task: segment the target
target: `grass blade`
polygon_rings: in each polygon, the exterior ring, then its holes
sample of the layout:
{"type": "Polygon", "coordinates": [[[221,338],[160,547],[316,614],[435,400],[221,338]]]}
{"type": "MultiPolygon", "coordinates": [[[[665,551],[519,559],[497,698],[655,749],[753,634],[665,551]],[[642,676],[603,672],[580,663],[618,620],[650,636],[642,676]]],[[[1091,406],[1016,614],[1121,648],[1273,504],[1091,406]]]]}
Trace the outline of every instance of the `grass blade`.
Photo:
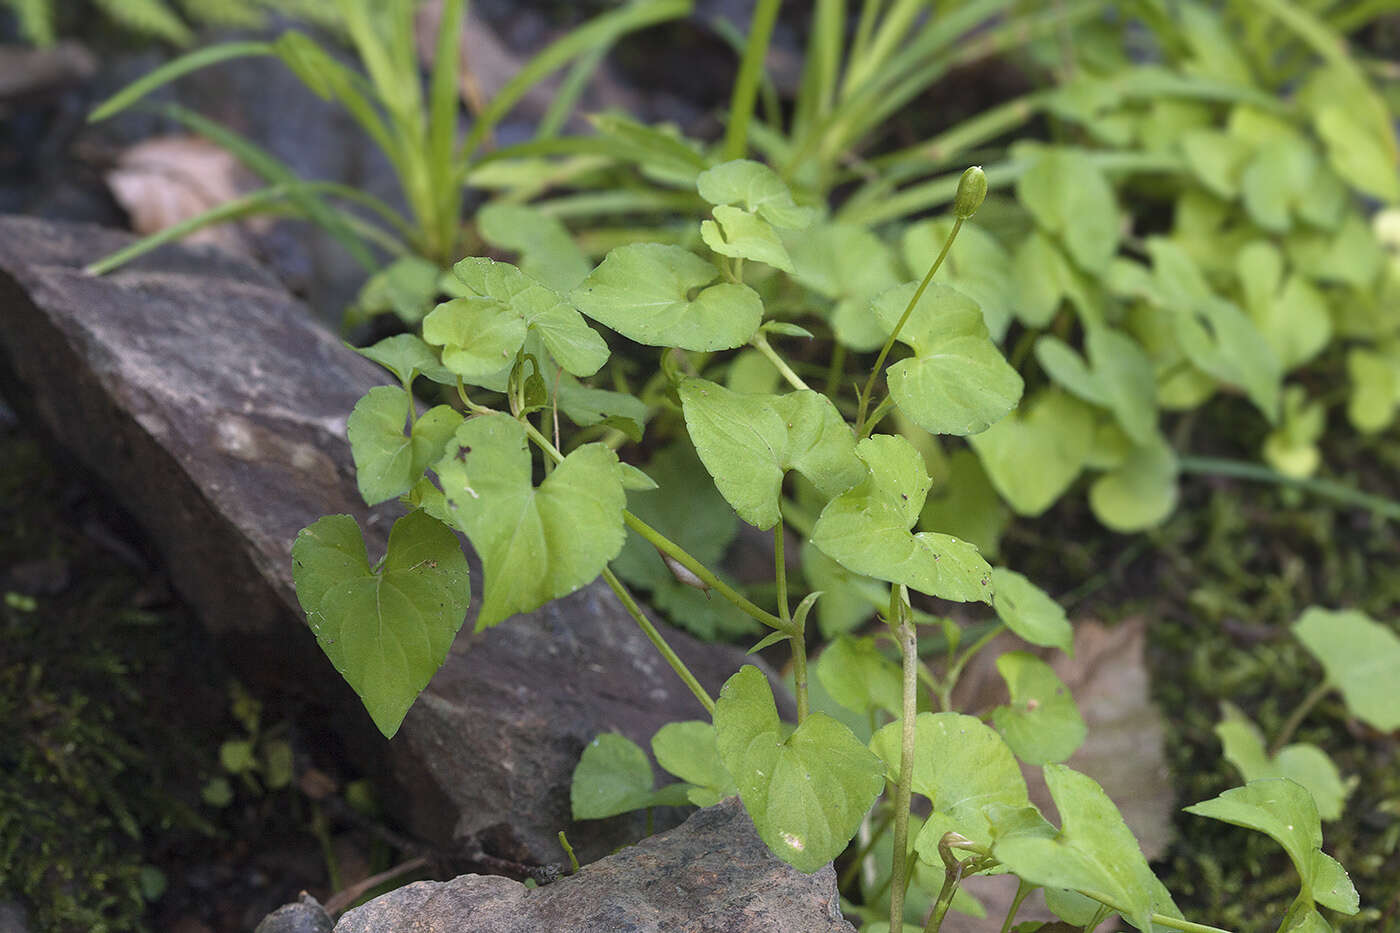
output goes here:
{"type": "Polygon", "coordinates": [[[225,43],[198,50],[174,59],[133,82],[97,106],[89,116],[89,122],[96,122],[107,118],[129,107],[156,89],[185,75],[213,64],[238,58],[276,54],[272,43],[257,41],[225,43]]]}

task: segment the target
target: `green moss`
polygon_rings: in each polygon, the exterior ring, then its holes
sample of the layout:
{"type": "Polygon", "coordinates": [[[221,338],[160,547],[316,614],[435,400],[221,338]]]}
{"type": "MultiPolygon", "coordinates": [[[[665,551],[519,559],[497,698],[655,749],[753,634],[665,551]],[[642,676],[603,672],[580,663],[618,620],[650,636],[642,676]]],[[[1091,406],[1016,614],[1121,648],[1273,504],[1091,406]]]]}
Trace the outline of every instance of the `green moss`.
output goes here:
{"type": "MultiPolygon", "coordinates": [[[[28,906],[35,931],[140,931],[149,896],[159,896],[162,877],[148,862],[142,847],[151,833],[195,833],[210,830],[188,799],[196,773],[217,771],[211,750],[174,731],[148,686],[159,683],[174,694],[183,689],[188,620],[173,610],[149,611],[148,581],[80,533],[61,506],[65,490],[32,441],[0,432],[0,462],[7,464],[0,485],[0,523],[10,531],[0,538],[0,568],[40,559],[64,562],[68,581],[26,598],[0,599],[0,898],[17,898],[28,906]]],[[[172,704],[189,700],[175,694],[172,704]]]]}

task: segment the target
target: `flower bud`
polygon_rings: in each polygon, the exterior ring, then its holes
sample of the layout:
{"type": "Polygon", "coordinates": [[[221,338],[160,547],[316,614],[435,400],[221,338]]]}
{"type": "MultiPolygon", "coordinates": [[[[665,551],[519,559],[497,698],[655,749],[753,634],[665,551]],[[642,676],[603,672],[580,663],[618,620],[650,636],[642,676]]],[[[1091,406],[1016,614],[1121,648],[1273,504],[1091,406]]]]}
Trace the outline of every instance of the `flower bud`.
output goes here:
{"type": "Polygon", "coordinates": [[[984,201],[987,191],[987,182],[985,174],[980,166],[974,166],[967,169],[960,178],[956,191],[954,202],[954,213],[957,218],[964,220],[971,218],[984,201]]]}

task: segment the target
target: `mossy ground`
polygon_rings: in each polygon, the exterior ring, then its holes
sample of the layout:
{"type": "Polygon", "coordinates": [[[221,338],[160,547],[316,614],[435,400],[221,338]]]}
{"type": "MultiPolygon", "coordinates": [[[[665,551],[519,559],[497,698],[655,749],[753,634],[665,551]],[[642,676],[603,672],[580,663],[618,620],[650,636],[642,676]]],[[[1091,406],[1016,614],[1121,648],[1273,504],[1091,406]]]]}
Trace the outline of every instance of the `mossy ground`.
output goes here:
{"type": "MultiPolygon", "coordinates": [[[[1288,628],[1308,606],[1360,609],[1400,631],[1400,525],[1288,488],[1190,474],[1182,476],[1182,501],[1166,525],[1142,537],[1116,536],[1096,527],[1081,497],[1069,497],[1044,518],[1012,530],[1004,560],[1068,598],[1071,616],[1113,620],[1140,613],[1149,620],[1148,659],[1155,701],[1165,715],[1167,754],[1179,807],[1205,800],[1242,783],[1213,733],[1224,699],[1242,708],[1271,740],[1323,673],[1288,628]]],[[[1355,917],[1332,917],[1338,929],[1385,933],[1400,930],[1400,737],[1380,735],[1349,719],[1340,697],[1333,693],[1306,717],[1293,740],[1316,743],[1334,759],[1344,777],[1356,782],[1341,819],[1324,824],[1324,848],[1345,865],[1361,896],[1362,912],[1355,917]]],[[[1175,817],[1176,841],[1154,867],[1187,917],[1241,933],[1275,930],[1297,890],[1296,876],[1278,844],[1260,834],[1179,812],[1175,817]]],[[[1367,440],[1338,424],[1321,445],[1329,474],[1372,493],[1400,501],[1400,439],[1395,432],[1367,440]]],[[[1193,432],[1197,445],[1217,445],[1209,454],[1249,460],[1263,436],[1239,426],[1258,422],[1241,406],[1227,401],[1203,408],[1193,432]]]]}
{"type": "Polygon", "coordinates": [[[45,455],[32,436],[0,424],[0,656],[0,900],[15,899],[26,908],[33,933],[98,933],[172,929],[179,920],[198,921],[202,930],[245,930],[270,908],[294,898],[301,886],[325,891],[326,868],[304,799],[291,790],[270,793],[226,772],[219,757],[221,743],[247,735],[230,698],[231,678],[189,614],[172,598],[160,573],[146,565],[138,540],[124,534],[125,521],[45,455]],[[223,777],[234,791],[225,806],[215,806],[202,797],[207,784],[223,777]]]}

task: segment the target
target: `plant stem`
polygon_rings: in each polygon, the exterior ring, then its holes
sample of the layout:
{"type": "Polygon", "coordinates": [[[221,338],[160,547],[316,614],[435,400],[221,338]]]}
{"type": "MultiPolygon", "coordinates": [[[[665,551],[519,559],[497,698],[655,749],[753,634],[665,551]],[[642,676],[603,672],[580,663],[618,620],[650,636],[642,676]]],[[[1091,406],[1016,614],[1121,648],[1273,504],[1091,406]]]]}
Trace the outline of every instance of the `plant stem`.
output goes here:
{"type": "Polygon", "coordinates": [[[866,420],[862,430],[862,436],[868,436],[873,430],[895,405],[894,400],[890,397],[886,397],[875,409],[866,420]]]}
{"type": "Polygon", "coordinates": [[[624,510],[623,517],[626,524],[655,547],[694,574],[702,581],[751,617],[769,627],[784,632],[788,632],[781,619],[757,606],[721,580],[711,571],[676,544],[628,511],[624,510]]]}
{"type": "Polygon", "coordinates": [[[657,650],[691,691],[709,714],[714,715],[715,702],[642,611],[629,591],[609,567],[602,570],[602,576],[617,595],[628,612],[638,624],[657,650]]]}
{"type": "Polygon", "coordinates": [[[1022,903],[1034,890],[1036,886],[1018,878],[1018,886],[1017,890],[1001,928],[1000,933],[1009,933],[1012,925],[1022,903]]]}
{"type": "Polygon", "coordinates": [[[790,612],[789,605],[785,555],[785,528],[781,516],[774,527],[775,576],[779,614],[785,630],[791,633],[790,640],[792,651],[797,712],[797,720],[799,725],[807,718],[809,707],[807,658],[805,642],[805,625],[801,628],[795,628],[790,612]]]}
{"type": "Polygon", "coordinates": [[[754,337],[751,343],[753,347],[766,357],[791,386],[799,390],[810,390],[810,386],[796,374],[771,346],[764,335],[760,333],[754,337]]]}
{"type": "Polygon", "coordinates": [[[750,23],[749,38],[741,62],[731,99],[729,118],[724,144],[724,160],[742,159],[747,151],[747,133],[763,71],[769,43],[780,7],[780,0],[759,0],[750,23]]]}
{"type": "Polygon", "coordinates": [[[883,346],[859,397],[856,424],[858,437],[866,436],[865,417],[876,380],[891,349],[897,338],[937,271],[945,260],[964,221],[960,216],[955,221],[941,250],[909,302],[905,310],[883,346]]]}
{"type": "Polygon", "coordinates": [[[1180,457],[1178,463],[1182,472],[1235,478],[1295,487],[1325,498],[1366,509],[1379,516],[1394,521],[1400,521],[1400,502],[1359,491],[1336,481],[1321,479],[1291,477],[1257,464],[1225,459],[1201,457],[1180,457]]]}
{"type": "Polygon", "coordinates": [[[958,864],[956,868],[945,868],[945,877],[933,910],[930,915],[924,929],[924,933],[936,933],[941,929],[941,925],[959,886],[962,873],[962,865],[958,864]]]}
{"type": "Polygon", "coordinates": [[[917,641],[913,625],[909,621],[902,592],[898,599],[898,627],[902,656],[902,704],[900,762],[894,809],[893,853],[890,898],[890,927],[892,931],[902,929],[905,893],[909,877],[907,846],[913,773],[913,756],[915,744],[917,705],[917,641]]]}
{"type": "Polygon", "coordinates": [[[942,681],[941,690],[942,709],[952,710],[951,695],[958,679],[964,667],[983,647],[1000,633],[1004,627],[1004,623],[996,623],[983,634],[951,664],[942,681]]]}
{"type": "Polygon", "coordinates": [[[1299,726],[1316,704],[1333,689],[1333,685],[1325,679],[1311,690],[1293,711],[1270,747],[1268,752],[1271,757],[1277,756],[1281,750],[1293,736],[1299,726]]]}
{"type": "MultiPolygon", "coordinates": [[[[1182,931],[1186,933],[1230,933],[1230,931],[1208,925],[1171,917],[1156,913],[1152,913],[1150,918],[1154,926],[1159,926],[1182,931]]],[[[1114,902],[1106,896],[1093,892],[1080,890],[1078,893],[1082,894],[1100,903],[1121,914],[1132,914],[1131,910],[1114,902]]]]}

